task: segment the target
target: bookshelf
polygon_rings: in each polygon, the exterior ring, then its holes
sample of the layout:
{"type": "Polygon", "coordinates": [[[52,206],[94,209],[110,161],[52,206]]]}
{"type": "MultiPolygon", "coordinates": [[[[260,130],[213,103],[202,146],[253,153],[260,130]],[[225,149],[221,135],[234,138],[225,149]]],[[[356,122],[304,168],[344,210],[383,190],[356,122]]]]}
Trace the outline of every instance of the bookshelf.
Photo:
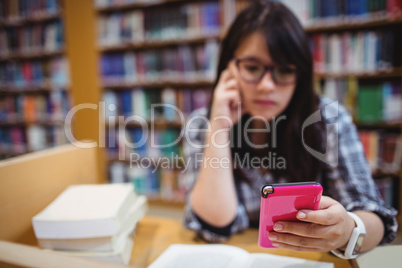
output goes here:
{"type": "Polygon", "coordinates": [[[43,1],[30,1],[20,0],[16,1],[2,0],[0,3],[2,7],[0,14],[0,159],[3,159],[68,143],[64,134],[63,117],[68,111],[71,103],[69,87],[70,83],[68,61],[66,57],[66,40],[64,34],[64,24],[63,3],[57,0],[43,1]]]}
{"type": "Polygon", "coordinates": [[[124,135],[134,144],[143,130],[138,122],[128,122],[125,126],[123,134],[118,131],[119,125],[117,118],[121,116],[141,115],[148,126],[153,129],[148,139],[153,139],[160,145],[175,139],[183,128],[183,122],[175,115],[163,108],[156,111],[157,117],[151,118],[148,108],[152,104],[162,103],[175,105],[187,115],[193,110],[207,105],[214,81],[217,62],[210,61],[218,52],[218,45],[224,29],[222,6],[228,1],[217,0],[201,1],[166,0],[156,1],[137,1],[131,2],[94,0],[94,7],[98,25],[98,33],[97,50],[99,54],[99,71],[101,90],[106,107],[113,105],[113,111],[106,111],[105,127],[106,131],[106,161],[109,171],[109,182],[118,182],[123,177],[125,181],[132,181],[139,192],[147,194],[152,203],[182,206],[189,186],[184,176],[180,175],[180,167],[160,168],[154,173],[136,167],[127,169],[132,164],[126,153],[137,153],[142,157],[136,163],[148,160],[166,159],[172,155],[181,156],[181,143],[167,148],[153,149],[148,146],[132,149],[119,143],[119,135],[124,135]],[[109,122],[111,116],[115,119],[109,122]],[[121,157],[122,149],[125,154],[121,157]],[[129,72],[132,68],[136,72],[129,72]]]}

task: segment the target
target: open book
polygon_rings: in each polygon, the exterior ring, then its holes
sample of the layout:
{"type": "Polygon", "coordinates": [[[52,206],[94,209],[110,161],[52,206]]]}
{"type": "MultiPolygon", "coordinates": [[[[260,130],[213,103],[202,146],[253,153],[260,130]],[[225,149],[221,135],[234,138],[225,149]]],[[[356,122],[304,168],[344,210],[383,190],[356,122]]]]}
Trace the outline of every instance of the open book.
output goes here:
{"type": "Polygon", "coordinates": [[[191,245],[173,244],[157,258],[148,268],[184,268],[197,266],[198,267],[212,267],[219,268],[223,267],[238,268],[242,267],[249,268],[266,267],[285,268],[312,268],[332,268],[334,267],[333,263],[321,262],[289,257],[280,256],[264,253],[251,253],[251,254],[244,250],[234,246],[224,245],[191,245]]]}

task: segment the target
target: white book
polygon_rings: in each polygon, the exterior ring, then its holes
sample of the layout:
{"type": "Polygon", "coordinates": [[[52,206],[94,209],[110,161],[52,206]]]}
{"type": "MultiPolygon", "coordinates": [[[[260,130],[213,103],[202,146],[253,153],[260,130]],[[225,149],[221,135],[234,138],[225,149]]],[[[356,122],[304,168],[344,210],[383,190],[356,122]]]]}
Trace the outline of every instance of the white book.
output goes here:
{"type": "Polygon", "coordinates": [[[46,148],[46,132],[44,128],[38,125],[29,125],[27,128],[27,135],[28,145],[30,150],[35,151],[41,150],[46,148]]]}
{"type": "Polygon", "coordinates": [[[366,53],[365,58],[366,63],[365,67],[365,71],[371,73],[375,72],[377,68],[376,63],[377,40],[378,38],[377,34],[371,31],[366,34],[367,42],[366,53]]]}
{"type": "Polygon", "coordinates": [[[205,267],[223,268],[228,267],[232,268],[263,267],[273,267],[278,268],[291,267],[330,268],[334,267],[333,263],[313,261],[297,258],[280,256],[264,253],[250,253],[245,250],[234,246],[213,244],[209,245],[191,245],[173,244],[157,258],[148,268],[183,268],[192,267],[195,265],[200,268],[205,267]]]}
{"type": "Polygon", "coordinates": [[[136,67],[136,57],[134,53],[133,52],[129,52],[125,54],[124,55],[123,59],[124,63],[124,82],[127,83],[135,83],[137,80],[136,72],[137,74],[136,67]]]}
{"type": "Polygon", "coordinates": [[[324,91],[324,96],[325,96],[331,99],[335,100],[339,100],[338,97],[336,87],[336,80],[332,78],[325,80],[324,91]]]}
{"type": "Polygon", "coordinates": [[[124,183],[125,180],[126,164],[121,162],[112,162],[109,167],[110,173],[110,182],[113,183],[124,183]]]}
{"type": "Polygon", "coordinates": [[[364,34],[363,32],[359,32],[357,35],[356,46],[356,55],[354,60],[356,65],[356,67],[355,71],[358,73],[363,73],[364,71],[364,34]]]}
{"type": "Polygon", "coordinates": [[[131,254],[133,246],[133,239],[134,233],[131,233],[125,237],[121,237],[120,241],[118,241],[118,246],[115,250],[102,252],[90,251],[57,251],[57,252],[74,257],[79,257],[91,259],[100,261],[104,261],[127,265],[131,258],[131,254]]]}
{"type": "Polygon", "coordinates": [[[341,40],[339,35],[337,34],[332,34],[330,38],[330,61],[329,66],[331,74],[332,73],[339,74],[342,70],[342,61],[341,40]]]}
{"type": "Polygon", "coordinates": [[[147,111],[146,104],[147,106],[145,93],[143,89],[136,89],[132,91],[132,110],[134,115],[137,115],[141,117],[145,120],[149,119],[149,115],[147,111]]]}
{"type": "Polygon", "coordinates": [[[138,196],[135,200],[125,218],[120,229],[118,234],[114,236],[104,237],[89,238],[79,239],[38,239],[38,243],[41,248],[57,250],[72,251],[79,251],[104,252],[111,251],[115,252],[119,251],[119,248],[122,240],[125,240],[134,229],[138,221],[145,215],[147,208],[147,198],[144,196],[138,196]]]}
{"type": "Polygon", "coordinates": [[[140,43],[144,42],[145,35],[144,32],[144,14],[142,10],[136,10],[131,13],[132,19],[132,27],[133,35],[132,33],[133,43],[140,43]]]}
{"type": "Polygon", "coordinates": [[[115,123],[116,119],[117,121],[118,111],[118,106],[117,108],[118,103],[117,96],[115,92],[111,91],[105,91],[103,96],[103,100],[105,104],[105,122],[111,124],[115,123]]]}
{"type": "Polygon", "coordinates": [[[215,40],[210,40],[212,41],[207,41],[205,47],[205,54],[207,59],[209,59],[207,68],[205,71],[206,79],[211,81],[215,79],[216,75],[216,69],[218,64],[217,60],[218,60],[219,49],[219,45],[218,44],[215,40]]]}
{"type": "Polygon", "coordinates": [[[295,15],[299,20],[300,22],[304,27],[308,25],[309,18],[308,5],[308,1],[306,0],[281,0],[281,2],[287,6],[295,15]]]}
{"type": "Polygon", "coordinates": [[[174,109],[177,108],[178,110],[176,103],[176,92],[174,89],[170,88],[166,88],[162,90],[161,98],[164,105],[163,110],[164,116],[167,121],[173,121],[177,120],[178,112],[174,109]]]}
{"type": "Polygon", "coordinates": [[[32,221],[35,234],[38,239],[61,239],[88,238],[112,236],[118,234],[123,222],[124,218],[135,199],[134,189],[133,185],[129,183],[123,184],[109,184],[87,185],[75,185],[69,187],[57,197],[54,201],[38,214],[32,218],[32,221]]]}

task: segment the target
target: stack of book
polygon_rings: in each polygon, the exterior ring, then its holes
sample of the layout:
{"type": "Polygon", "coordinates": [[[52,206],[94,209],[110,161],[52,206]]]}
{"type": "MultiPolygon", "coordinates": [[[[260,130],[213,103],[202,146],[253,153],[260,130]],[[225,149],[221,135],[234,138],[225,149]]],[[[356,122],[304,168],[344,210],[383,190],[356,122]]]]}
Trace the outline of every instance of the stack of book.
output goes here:
{"type": "Polygon", "coordinates": [[[33,227],[40,247],[53,250],[70,255],[120,263],[129,264],[133,244],[134,232],[137,222],[144,216],[147,206],[145,196],[139,196],[135,194],[133,184],[119,184],[87,185],[78,185],[70,186],[49,205],[32,219],[33,227]]]}

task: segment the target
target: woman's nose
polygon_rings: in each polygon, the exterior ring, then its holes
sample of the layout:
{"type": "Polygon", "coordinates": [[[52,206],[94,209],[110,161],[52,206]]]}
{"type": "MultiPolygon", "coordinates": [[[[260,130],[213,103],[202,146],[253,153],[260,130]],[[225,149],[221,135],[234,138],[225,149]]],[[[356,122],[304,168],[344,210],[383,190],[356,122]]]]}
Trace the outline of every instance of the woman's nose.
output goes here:
{"type": "Polygon", "coordinates": [[[267,71],[261,79],[257,86],[257,90],[260,91],[271,91],[275,90],[276,85],[275,84],[274,80],[273,80],[271,72],[267,71]]]}

